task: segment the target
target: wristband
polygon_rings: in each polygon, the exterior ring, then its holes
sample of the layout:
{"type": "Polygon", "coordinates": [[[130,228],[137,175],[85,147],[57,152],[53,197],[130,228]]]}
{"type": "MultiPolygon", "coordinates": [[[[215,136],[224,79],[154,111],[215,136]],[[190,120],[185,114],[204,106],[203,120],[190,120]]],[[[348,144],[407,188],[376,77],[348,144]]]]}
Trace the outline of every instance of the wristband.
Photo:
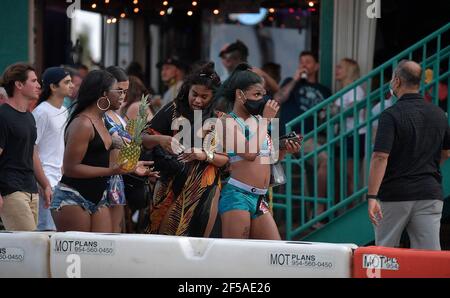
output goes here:
{"type": "Polygon", "coordinates": [[[378,195],[373,195],[367,194],[366,196],[366,200],[373,199],[378,199],[378,195]]]}

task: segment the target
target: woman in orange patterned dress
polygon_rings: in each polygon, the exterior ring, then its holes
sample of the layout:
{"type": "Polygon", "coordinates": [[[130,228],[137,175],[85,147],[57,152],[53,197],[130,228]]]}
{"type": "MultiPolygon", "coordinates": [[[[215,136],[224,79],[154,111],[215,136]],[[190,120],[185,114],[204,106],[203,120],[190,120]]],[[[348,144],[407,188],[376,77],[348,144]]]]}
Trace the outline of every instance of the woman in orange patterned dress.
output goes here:
{"type": "Polygon", "coordinates": [[[214,70],[214,63],[208,63],[191,74],[184,83],[176,99],[161,109],[149,123],[147,131],[143,138],[143,144],[147,149],[151,149],[155,163],[155,169],[160,172],[161,177],[155,186],[153,200],[150,211],[150,222],[147,229],[147,233],[183,236],[204,237],[209,237],[217,217],[218,199],[220,195],[220,169],[228,163],[228,156],[214,151],[216,140],[214,128],[204,132],[203,129],[194,132],[194,111],[199,111],[202,116],[202,124],[208,119],[215,118],[213,97],[220,84],[220,78],[214,70]],[[191,136],[201,136],[203,148],[183,147],[174,137],[179,131],[172,128],[173,121],[180,120],[188,120],[192,129],[191,136]]]}

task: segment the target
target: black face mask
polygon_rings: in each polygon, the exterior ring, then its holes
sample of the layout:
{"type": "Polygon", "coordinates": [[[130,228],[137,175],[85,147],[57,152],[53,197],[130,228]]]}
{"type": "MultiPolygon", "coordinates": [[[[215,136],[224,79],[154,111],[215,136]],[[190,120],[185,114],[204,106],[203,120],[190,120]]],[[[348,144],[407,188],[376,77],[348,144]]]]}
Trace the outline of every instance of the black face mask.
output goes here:
{"type": "Polygon", "coordinates": [[[246,101],[244,104],[245,108],[247,109],[248,113],[255,116],[258,115],[262,115],[265,106],[267,102],[267,99],[263,98],[259,100],[248,100],[248,98],[246,98],[244,93],[241,94],[243,94],[246,101]]]}

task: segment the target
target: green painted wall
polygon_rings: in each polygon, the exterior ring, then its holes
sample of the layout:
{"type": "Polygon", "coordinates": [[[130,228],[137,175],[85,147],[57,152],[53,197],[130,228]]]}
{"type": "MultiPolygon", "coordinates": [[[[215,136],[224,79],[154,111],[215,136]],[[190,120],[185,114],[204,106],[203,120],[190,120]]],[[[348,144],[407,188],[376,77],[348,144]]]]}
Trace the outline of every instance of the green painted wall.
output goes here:
{"type": "Polygon", "coordinates": [[[319,53],[320,70],[319,79],[320,83],[326,86],[331,89],[332,85],[333,69],[333,38],[334,6],[334,0],[321,0],[320,25],[320,30],[319,53]]]}
{"type": "Polygon", "coordinates": [[[29,10],[29,0],[1,0],[0,3],[0,74],[2,74],[7,66],[13,63],[21,61],[29,61],[28,44],[29,10]]]}

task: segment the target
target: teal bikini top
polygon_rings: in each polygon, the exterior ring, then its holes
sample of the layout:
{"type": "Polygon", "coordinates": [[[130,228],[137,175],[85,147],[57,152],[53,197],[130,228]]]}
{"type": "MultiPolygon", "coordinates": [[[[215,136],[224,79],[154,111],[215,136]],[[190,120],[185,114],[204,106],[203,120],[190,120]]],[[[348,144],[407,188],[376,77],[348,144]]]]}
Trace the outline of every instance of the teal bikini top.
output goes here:
{"type": "MultiPolygon", "coordinates": [[[[241,118],[240,118],[233,112],[232,112],[228,115],[232,116],[237,123],[240,127],[242,132],[243,132],[246,139],[248,141],[255,136],[256,132],[251,132],[250,129],[241,118]]],[[[269,145],[270,143],[270,139],[268,135],[267,134],[265,140],[263,143],[259,153],[258,152],[258,156],[265,157],[269,157],[271,154],[271,150],[269,145]]],[[[241,156],[238,156],[235,152],[231,151],[227,152],[231,164],[232,163],[239,161],[244,160],[241,156]]],[[[256,117],[252,115],[255,119],[257,119],[256,117]]]]}

